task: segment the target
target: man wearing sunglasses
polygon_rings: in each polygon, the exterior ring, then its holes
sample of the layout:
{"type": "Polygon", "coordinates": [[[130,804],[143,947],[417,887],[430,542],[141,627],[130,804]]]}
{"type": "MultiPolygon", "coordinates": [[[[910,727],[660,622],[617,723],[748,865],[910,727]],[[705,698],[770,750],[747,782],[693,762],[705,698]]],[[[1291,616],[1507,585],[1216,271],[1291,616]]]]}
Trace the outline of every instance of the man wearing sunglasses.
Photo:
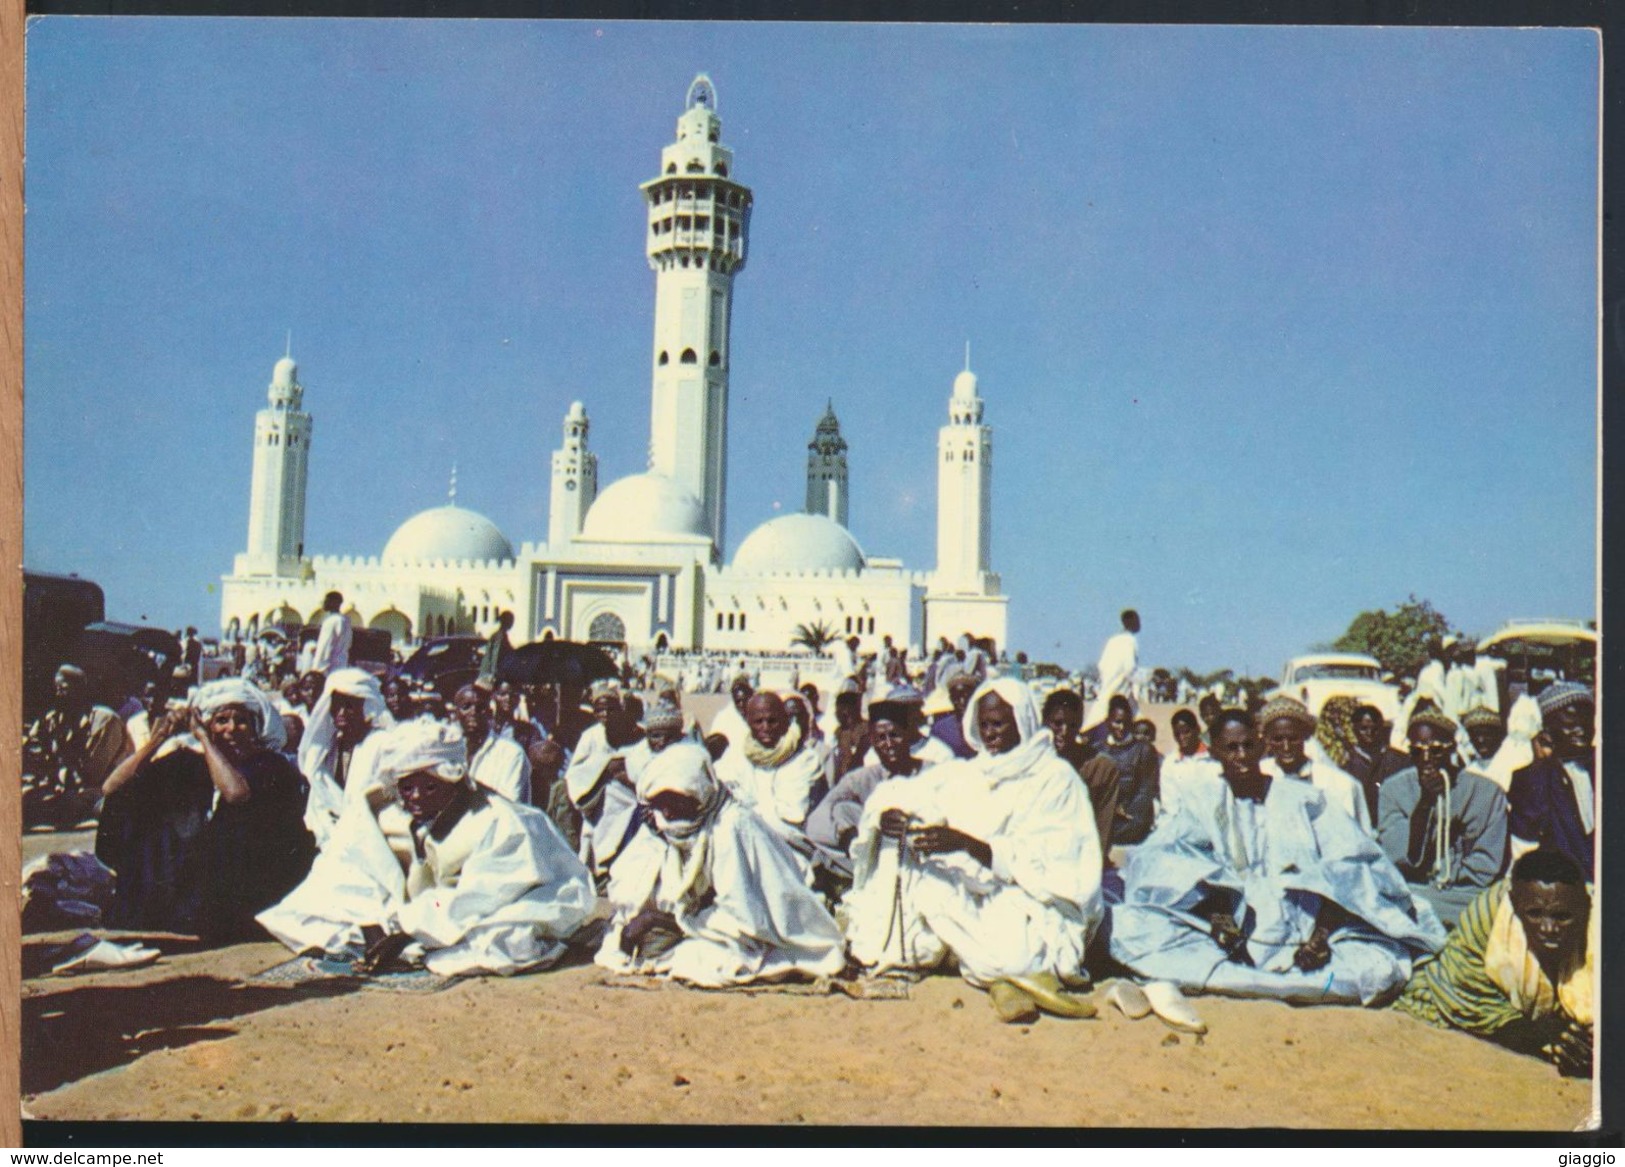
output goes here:
{"type": "Polygon", "coordinates": [[[1379,788],[1377,833],[1383,849],[1410,884],[1414,895],[1428,901],[1446,927],[1452,927],[1468,904],[1503,873],[1507,857],[1508,819],[1505,797],[1493,782],[1470,770],[1463,770],[1456,752],[1457,724],[1426,702],[1413,713],[1406,732],[1413,766],[1389,777],[1379,788]]]}

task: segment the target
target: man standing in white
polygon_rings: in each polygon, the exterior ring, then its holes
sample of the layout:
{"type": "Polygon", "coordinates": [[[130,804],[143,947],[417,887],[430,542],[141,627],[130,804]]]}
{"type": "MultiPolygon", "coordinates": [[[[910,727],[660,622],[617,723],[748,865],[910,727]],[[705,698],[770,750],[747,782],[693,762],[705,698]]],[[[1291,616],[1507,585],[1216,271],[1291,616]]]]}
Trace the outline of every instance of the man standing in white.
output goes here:
{"type": "Polygon", "coordinates": [[[320,626],[314,655],[311,667],[327,676],[340,669],[348,667],[352,633],[351,622],[341,612],[343,598],[341,592],[331,591],[324,596],[323,607],[325,613],[320,626]]]}
{"type": "Polygon", "coordinates": [[[1127,694],[1138,665],[1136,636],[1141,627],[1140,618],[1134,609],[1122,611],[1120,617],[1123,631],[1110,637],[1105,643],[1098,664],[1100,679],[1096,696],[1082,727],[1085,731],[1107,720],[1111,697],[1120,693],[1127,694]]]}

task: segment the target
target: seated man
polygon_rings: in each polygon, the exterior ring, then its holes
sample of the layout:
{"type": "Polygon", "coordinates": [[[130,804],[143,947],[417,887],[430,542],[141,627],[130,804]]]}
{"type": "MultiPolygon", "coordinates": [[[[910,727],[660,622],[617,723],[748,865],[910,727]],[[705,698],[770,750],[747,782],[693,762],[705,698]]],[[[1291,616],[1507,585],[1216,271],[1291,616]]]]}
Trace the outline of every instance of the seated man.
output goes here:
{"type": "Polygon", "coordinates": [[[800,730],[778,695],[766,691],[752,695],[744,706],[749,734],[732,744],[716,765],[716,773],[737,800],[756,811],[770,828],[792,843],[804,858],[812,850],[804,834],[806,818],[815,802],[822,796],[823,780],[822,767],[816,754],[804,749],[800,730]]]}
{"type": "Polygon", "coordinates": [[[1506,723],[1501,714],[1485,706],[1477,706],[1465,712],[1461,718],[1462,732],[1458,734],[1457,744],[1460,750],[1463,769],[1471,771],[1493,781],[1493,762],[1508,735],[1506,723]]]}
{"type": "Polygon", "coordinates": [[[1046,697],[1042,707],[1042,717],[1045,727],[1050,731],[1054,748],[1058,755],[1072,766],[1086,786],[1092,806],[1103,860],[1111,849],[1120,785],[1117,764],[1110,758],[1099,754],[1089,740],[1079,734],[1085,710],[1081,696],[1070,689],[1057,689],[1046,697]]]}
{"type": "Polygon", "coordinates": [[[611,863],[636,826],[637,800],[634,791],[637,774],[649,759],[649,748],[628,695],[611,681],[597,687],[591,703],[596,723],[582,734],[563,778],[570,798],[582,817],[581,856],[600,882],[607,879],[611,863]]]}
{"type": "Polygon", "coordinates": [[[364,964],[375,969],[398,957],[421,961],[431,972],[445,976],[481,973],[505,975],[553,964],[596,905],[590,876],[545,815],[478,786],[469,778],[466,745],[455,727],[419,719],[394,730],[382,740],[368,786],[348,789],[344,815],[303,883],[257,918],[267,931],[296,952],[365,953],[364,964]]]}
{"type": "Polygon", "coordinates": [[[261,689],[234,677],[202,685],[189,708],[162,715],[144,745],[111,773],[102,787],[105,798],[96,838],[96,856],[118,873],[113,902],[105,921],[112,928],[180,932],[223,943],[262,938],[254,922],[254,914],[286,894],[309,871],[315,846],[302,821],[308,788],[294,765],[278,752],[284,741],[281,719],[261,689]]]}
{"type": "Polygon", "coordinates": [[[1154,747],[1132,734],[1133,706],[1128,697],[1119,693],[1111,696],[1106,703],[1107,717],[1089,736],[1101,755],[1108,758],[1117,766],[1119,782],[1116,812],[1111,838],[1113,846],[1130,846],[1143,842],[1152,828],[1158,795],[1159,759],[1154,747]]]}
{"type": "Polygon", "coordinates": [[[1410,975],[1413,956],[1438,951],[1446,934],[1427,904],[1414,902],[1401,875],[1348,814],[1330,808],[1324,794],[1308,782],[1270,777],[1259,768],[1262,747],[1252,715],[1232,708],[1215,719],[1210,748],[1222,767],[1224,782],[1191,788],[1176,815],[1164,819],[1126,868],[1124,902],[1111,910],[1110,955],[1145,979],[1171,981],[1186,991],[1278,999],[1296,1003],[1380,1003],[1399,991],[1410,975]]]}
{"type": "Polygon", "coordinates": [[[1348,814],[1367,834],[1372,831],[1372,820],[1360,783],[1325,756],[1311,757],[1306,747],[1316,728],[1316,720],[1302,703],[1284,695],[1267,702],[1257,715],[1267,756],[1261,763],[1263,772],[1273,778],[1278,777],[1310,783],[1324,794],[1330,807],[1348,814]]]}
{"type": "Polygon", "coordinates": [[[1001,1021],[1027,1021],[1037,1017],[1037,1007],[1071,1017],[1091,1014],[1094,1006],[1067,997],[1063,985],[1084,983],[1083,956],[1101,915],[1101,858],[1092,805],[1073,767],[1057,755],[1028,688],[1010,677],[982,684],[971,702],[963,732],[978,751],[976,758],[934,766],[918,777],[882,782],[868,798],[851,852],[856,883],[841,909],[853,959],[879,970],[932,970],[952,955],[967,982],[988,990],[1001,1021]]]}
{"type": "MultiPolygon", "coordinates": [[[[935,765],[955,759],[954,752],[941,739],[924,732],[924,695],[909,684],[893,686],[883,697],[871,702],[870,713],[872,719],[874,705],[883,701],[895,707],[906,707],[908,726],[905,730],[910,753],[926,765],[935,765]]],[[[873,766],[880,760],[872,742],[866,749],[861,760],[862,766],[873,766]]]]}
{"type": "Polygon", "coordinates": [[[834,747],[829,755],[827,776],[832,785],[839,782],[847,773],[867,764],[863,759],[871,744],[869,723],[862,717],[862,695],[854,689],[838,692],[834,704],[836,727],[832,735],[834,747]]]}
{"type": "Polygon", "coordinates": [[[326,689],[316,702],[298,750],[298,765],[310,788],[304,820],[319,846],[324,846],[345,805],[344,790],[352,775],[360,772],[363,782],[378,742],[373,730],[388,730],[395,725],[377,680],[361,668],[344,667],[327,678],[326,689]]]}
{"type": "Polygon", "coordinates": [[[1595,701],[1588,687],[1572,682],[1555,682],[1542,691],[1538,699],[1545,731],[1554,752],[1513,773],[1508,794],[1513,854],[1517,855],[1540,846],[1558,850],[1575,862],[1589,882],[1593,877],[1596,806],[1595,729],[1595,701]]]}
{"type": "MultiPolygon", "coordinates": [[[[929,733],[946,744],[957,758],[968,759],[974,756],[976,751],[965,739],[962,727],[971,698],[979,684],[973,677],[958,671],[944,680],[939,679],[942,695],[946,697],[948,709],[936,709],[929,733]]],[[[940,704],[939,696],[933,692],[931,700],[933,704],[940,704]]]]}
{"type": "Polygon", "coordinates": [[[745,713],[747,703],[754,694],[754,688],[747,676],[741,673],[734,678],[729,687],[730,701],[719,710],[712,721],[706,736],[722,736],[730,748],[749,736],[750,732],[745,713]]]}
{"type": "Polygon", "coordinates": [[[489,695],[475,684],[462,686],[453,696],[453,710],[465,743],[468,774],[475,783],[516,803],[527,805],[531,802],[530,763],[523,749],[512,740],[495,732],[492,722],[489,695]]]}
{"type": "Polygon", "coordinates": [[[1364,792],[1370,821],[1376,821],[1380,787],[1387,778],[1410,766],[1409,758],[1390,745],[1390,731],[1381,711],[1374,706],[1362,705],[1355,710],[1351,722],[1353,739],[1349,746],[1344,769],[1360,783],[1364,792]]]}
{"type": "Polygon", "coordinates": [[[704,988],[838,973],[845,965],[842,937],[836,923],[803,880],[798,859],[783,840],[752,811],[733,799],[716,777],[706,750],[694,742],[677,742],[655,756],[639,777],[638,794],[650,817],[615,861],[608,892],[615,913],[596,959],[600,966],[616,971],[667,975],[704,988]]]}
{"type": "Polygon", "coordinates": [[[1542,849],[1527,854],[1514,863],[1509,878],[1484,891],[1462,913],[1457,927],[1436,959],[1420,964],[1396,1007],[1432,1025],[1458,1029],[1551,1062],[1565,1075],[1591,1076],[1599,919],[1577,864],[1557,851],[1542,849]]]}
{"type": "Polygon", "coordinates": [[[1183,707],[1174,713],[1171,720],[1171,729],[1177,751],[1165,759],[1160,772],[1157,820],[1177,813],[1187,789],[1194,785],[1198,786],[1222,781],[1221,768],[1211,756],[1196,715],[1183,707]]]}
{"type": "Polygon", "coordinates": [[[63,664],[55,673],[53,702],[24,733],[22,817],[25,826],[45,824],[67,829],[94,815],[104,781],[131,749],[125,725],[114,710],[94,703],[86,674],[74,664],[63,664]]]}
{"type": "Polygon", "coordinates": [[[1378,832],[1380,845],[1411,886],[1414,895],[1427,901],[1447,928],[1454,926],[1462,910],[1503,872],[1507,853],[1507,816],[1504,796],[1490,780],[1460,767],[1456,754],[1456,723],[1426,704],[1412,714],[1408,735],[1414,766],[1389,777],[1380,789],[1378,832]]]}
{"type": "Polygon", "coordinates": [[[889,699],[872,703],[869,710],[868,734],[878,761],[848,772],[818,804],[807,819],[807,835],[816,850],[818,865],[830,873],[843,889],[850,884],[852,876],[849,849],[862,817],[864,804],[876,786],[890,778],[912,778],[932,763],[915,754],[912,746],[921,739],[919,704],[915,701],[889,699]]]}

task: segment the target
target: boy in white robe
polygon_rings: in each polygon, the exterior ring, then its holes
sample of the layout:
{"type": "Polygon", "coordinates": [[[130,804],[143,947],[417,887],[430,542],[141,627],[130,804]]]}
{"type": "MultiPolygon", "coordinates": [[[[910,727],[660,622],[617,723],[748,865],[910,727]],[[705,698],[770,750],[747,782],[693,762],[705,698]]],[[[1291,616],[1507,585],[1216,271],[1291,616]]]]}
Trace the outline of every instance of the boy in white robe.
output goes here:
{"type": "Polygon", "coordinates": [[[1256,718],[1269,756],[1262,760],[1261,769],[1267,776],[1310,783],[1322,793],[1331,809],[1347,814],[1368,835],[1374,834],[1370,807],[1363,788],[1358,779],[1339,767],[1321,750],[1312,755],[1306,747],[1316,728],[1316,719],[1301,702],[1285,696],[1272,699],[1261,708],[1256,718]]]}
{"type": "Polygon", "coordinates": [[[614,864],[608,893],[616,913],[595,961],[609,970],[669,976],[704,988],[805,976],[834,975],[846,966],[840,929],[815,894],[805,886],[796,855],[752,810],[735,801],[716,777],[706,750],[692,742],[678,742],[655,755],[639,779],[638,795],[649,807],[649,818],[614,864]]]}
{"type": "Polygon", "coordinates": [[[568,796],[584,817],[580,855],[600,882],[607,878],[610,867],[634,827],[637,800],[634,789],[638,774],[651,758],[650,748],[624,693],[615,685],[605,685],[596,692],[591,703],[596,722],[582,733],[564,776],[568,796]]]}
{"type": "Polygon", "coordinates": [[[1085,983],[1084,952],[1101,917],[1101,856],[1091,800],[1075,769],[1056,753],[1028,687],[1010,677],[984,683],[974,695],[963,722],[966,738],[978,751],[974,758],[935,766],[916,777],[885,781],[869,795],[851,852],[856,883],[841,905],[852,958],[878,970],[932,970],[952,954],[967,982],[990,990],[996,1012],[1008,1022],[1035,1018],[1035,1003],[1062,1015],[1089,1015],[1094,1007],[1063,996],[1062,985],[1085,983]]]}
{"type": "Polygon", "coordinates": [[[293,951],[364,952],[363,971],[380,968],[396,958],[419,960],[436,975],[509,974],[552,965],[596,905],[590,877],[546,815],[478,787],[468,777],[465,742],[453,726],[418,720],[384,735],[369,784],[348,789],[345,812],[305,881],[277,905],[259,914],[258,922],[293,951]]]}

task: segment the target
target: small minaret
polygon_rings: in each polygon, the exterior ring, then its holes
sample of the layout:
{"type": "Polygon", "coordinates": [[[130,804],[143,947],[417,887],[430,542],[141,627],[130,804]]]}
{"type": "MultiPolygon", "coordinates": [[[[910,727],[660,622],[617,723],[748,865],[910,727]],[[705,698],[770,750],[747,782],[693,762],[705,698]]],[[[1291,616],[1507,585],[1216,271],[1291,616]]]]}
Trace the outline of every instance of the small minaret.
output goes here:
{"type": "Polygon", "coordinates": [[[588,448],[589,421],[582,402],[574,401],[563,422],[563,444],[553,454],[548,541],[551,548],[570,544],[580,533],[586,513],[596,498],[597,478],[597,458],[588,448]]]}
{"type": "Polygon", "coordinates": [[[656,275],[649,470],[675,479],[703,503],[716,554],[722,556],[724,539],[731,302],[734,276],[745,265],[752,192],[732,178],[733,151],[720,144],[720,122],[716,114],[716,92],[703,73],[691,83],[675,141],[661,151],[661,175],[640,185],[647,205],[646,255],[656,275]]]}
{"type": "Polygon", "coordinates": [[[268,391],[268,404],[256,417],[248,538],[239,575],[297,575],[303,553],[309,446],[312,432],[312,417],[300,409],[303,390],[291,352],[291,338],[288,351],[275,365],[268,391]]]}
{"type": "Polygon", "coordinates": [[[830,400],[808,446],[806,513],[825,515],[845,527],[848,523],[848,483],[847,444],[841,434],[839,424],[830,400]]]}
{"type": "Polygon", "coordinates": [[[991,570],[991,429],[983,423],[983,400],[978,396],[977,379],[969,366],[969,348],[967,344],[965,369],[956,377],[949,405],[949,423],[939,430],[939,472],[937,562],[937,587],[942,590],[980,591],[984,574],[991,570]]]}

